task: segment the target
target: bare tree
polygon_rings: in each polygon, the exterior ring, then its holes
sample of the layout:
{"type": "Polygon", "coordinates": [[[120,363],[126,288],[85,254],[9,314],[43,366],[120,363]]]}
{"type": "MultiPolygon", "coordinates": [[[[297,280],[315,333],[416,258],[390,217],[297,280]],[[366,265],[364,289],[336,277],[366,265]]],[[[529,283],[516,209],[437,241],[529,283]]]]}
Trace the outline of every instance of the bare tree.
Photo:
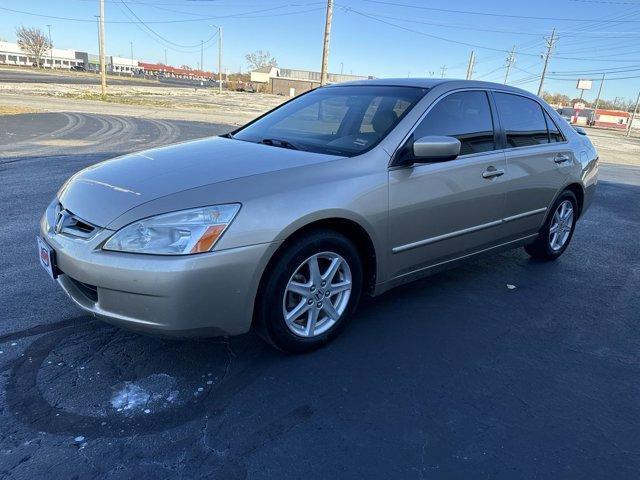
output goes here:
{"type": "Polygon", "coordinates": [[[21,50],[31,56],[35,57],[37,66],[39,67],[43,65],[42,59],[52,46],[43,31],[37,28],[29,28],[22,26],[16,29],[17,42],[21,50]]]}
{"type": "Polygon", "coordinates": [[[246,54],[245,57],[250,69],[254,70],[262,67],[269,66],[277,66],[277,60],[271,55],[269,51],[256,50],[258,51],[246,54]]]}

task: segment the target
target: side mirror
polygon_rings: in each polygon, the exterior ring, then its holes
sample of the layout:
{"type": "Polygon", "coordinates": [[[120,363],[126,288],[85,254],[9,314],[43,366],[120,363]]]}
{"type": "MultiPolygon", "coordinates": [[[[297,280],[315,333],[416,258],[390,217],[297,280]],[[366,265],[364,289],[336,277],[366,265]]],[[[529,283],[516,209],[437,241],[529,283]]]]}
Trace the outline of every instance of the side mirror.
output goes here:
{"type": "Polygon", "coordinates": [[[587,136],[587,132],[581,127],[577,126],[573,126],[574,130],[579,134],[585,136],[587,136]]]}
{"type": "Polygon", "coordinates": [[[456,138],[448,136],[426,136],[415,140],[412,147],[413,153],[413,161],[417,163],[424,163],[450,160],[454,159],[460,154],[461,142],[456,138]]]}

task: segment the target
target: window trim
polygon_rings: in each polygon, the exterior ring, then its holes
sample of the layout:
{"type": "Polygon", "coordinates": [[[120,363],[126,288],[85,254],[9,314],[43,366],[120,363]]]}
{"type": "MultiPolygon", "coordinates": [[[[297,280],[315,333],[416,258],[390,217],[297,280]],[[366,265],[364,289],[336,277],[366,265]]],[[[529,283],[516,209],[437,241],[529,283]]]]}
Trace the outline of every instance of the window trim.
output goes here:
{"type": "MultiPolygon", "coordinates": [[[[500,131],[502,139],[503,152],[507,153],[512,151],[516,151],[524,149],[537,149],[547,147],[551,145],[559,145],[568,144],[569,142],[554,120],[554,124],[560,133],[564,141],[544,144],[531,145],[518,147],[507,147],[506,132],[501,123],[500,131]]],[[[543,113],[543,117],[545,111],[553,121],[553,117],[549,113],[542,103],[537,99],[531,96],[517,92],[500,89],[491,89],[491,94],[500,93],[522,97],[530,100],[538,104],[543,113]]],[[[549,131],[547,126],[547,135],[549,140],[549,131]]],[[[497,104],[496,106],[496,112],[497,110],[497,104]]],[[[546,118],[545,120],[545,126],[546,124],[546,118]]]]}
{"type": "Polygon", "coordinates": [[[445,92],[435,99],[425,110],[399,143],[391,156],[388,168],[402,168],[411,167],[411,165],[398,164],[400,152],[418,127],[435,106],[450,95],[462,92],[470,92],[477,91],[485,93],[490,109],[493,127],[495,149],[487,151],[461,155],[452,160],[448,160],[445,162],[430,162],[433,163],[446,163],[477,156],[493,154],[504,150],[503,146],[500,142],[499,133],[501,126],[490,89],[481,87],[467,87],[452,90],[445,92]]]}

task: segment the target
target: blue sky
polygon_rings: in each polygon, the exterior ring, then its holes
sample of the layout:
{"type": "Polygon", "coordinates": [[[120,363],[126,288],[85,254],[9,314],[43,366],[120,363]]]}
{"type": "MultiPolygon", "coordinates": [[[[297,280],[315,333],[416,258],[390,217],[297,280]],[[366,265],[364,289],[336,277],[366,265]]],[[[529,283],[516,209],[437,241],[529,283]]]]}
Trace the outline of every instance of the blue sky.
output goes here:
{"type": "MultiPolygon", "coordinates": [[[[559,37],[549,68],[550,79],[545,82],[545,90],[579,96],[574,84],[577,78],[599,78],[604,70],[612,80],[605,83],[603,97],[610,99],[617,97],[634,98],[640,88],[640,0],[541,0],[537,2],[445,0],[336,0],[331,44],[330,71],[383,77],[402,76],[440,76],[442,66],[447,65],[446,77],[464,78],[470,51],[475,50],[477,58],[474,78],[503,82],[506,52],[516,45],[516,60],[510,74],[511,83],[535,92],[542,67],[541,55],[545,49],[544,39],[555,26],[559,37]]],[[[166,47],[168,62],[173,65],[189,64],[195,68],[200,61],[200,41],[210,39],[215,32],[212,23],[224,28],[224,68],[230,71],[247,70],[244,54],[259,49],[271,51],[282,67],[319,70],[321,57],[326,2],[321,0],[127,0],[106,0],[106,21],[114,22],[144,21],[154,34],[138,23],[106,23],[106,41],[108,54],[129,57],[132,41],[135,58],[152,62],[163,61],[166,47]]],[[[97,30],[94,16],[98,13],[98,0],[25,0],[20,2],[4,1],[0,3],[0,38],[13,42],[18,25],[46,27],[50,23],[55,47],[97,52],[97,30]],[[36,14],[86,20],[82,22],[12,12],[7,9],[36,14]]],[[[217,69],[217,37],[205,44],[204,69],[217,69]]],[[[594,82],[593,90],[585,92],[585,98],[595,98],[599,82],[594,82]]]]}

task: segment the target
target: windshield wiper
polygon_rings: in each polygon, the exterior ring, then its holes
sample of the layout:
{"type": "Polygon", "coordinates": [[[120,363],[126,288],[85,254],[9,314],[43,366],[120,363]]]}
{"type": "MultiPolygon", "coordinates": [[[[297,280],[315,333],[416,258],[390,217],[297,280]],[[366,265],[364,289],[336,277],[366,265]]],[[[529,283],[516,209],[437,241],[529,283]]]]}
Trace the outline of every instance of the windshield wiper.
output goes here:
{"type": "Polygon", "coordinates": [[[280,147],[295,150],[307,150],[299,145],[293,143],[287,140],[274,138],[267,138],[262,140],[258,143],[261,143],[267,145],[280,147]]]}

